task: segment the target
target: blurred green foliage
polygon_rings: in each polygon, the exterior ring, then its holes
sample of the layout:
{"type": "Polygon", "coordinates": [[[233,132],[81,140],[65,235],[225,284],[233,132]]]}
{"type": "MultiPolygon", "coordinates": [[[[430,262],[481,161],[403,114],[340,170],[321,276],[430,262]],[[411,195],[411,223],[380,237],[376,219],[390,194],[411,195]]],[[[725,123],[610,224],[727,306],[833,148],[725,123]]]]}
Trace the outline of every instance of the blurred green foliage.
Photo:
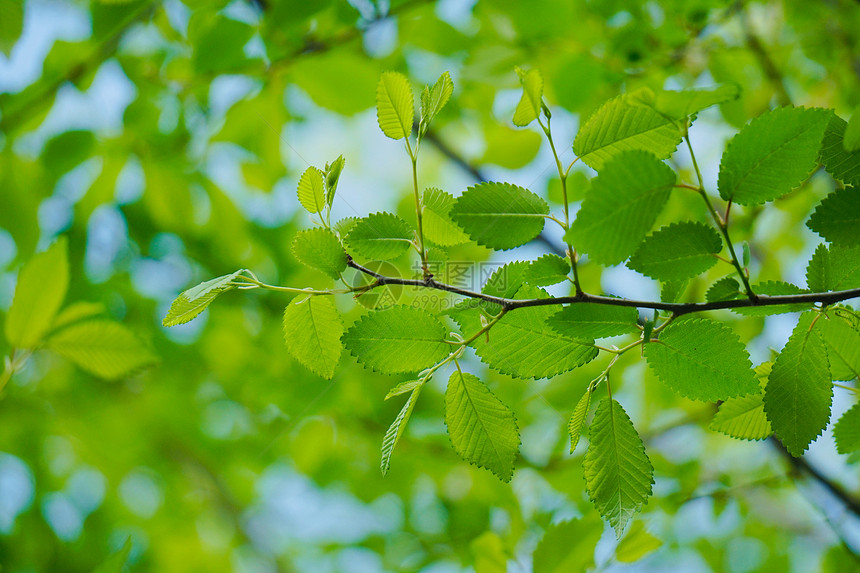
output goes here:
{"type": "MultiPolygon", "coordinates": [[[[771,442],[742,443],[706,429],[716,408],[679,399],[632,355],[616,364],[619,395],[644,440],[656,473],[655,495],[616,553],[614,535],[598,518],[584,491],[580,447],[569,456],[566,420],[602,363],[533,383],[488,372],[484,379],[516,415],[524,444],[510,485],[460,460],[444,431],[444,386],[433,383],[423,393],[385,479],[379,472],[379,446],[402,401],[382,400],[391,386],[408,378],[371,373],[346,356],[331,382],[309,372],[285,351],[280,323],[289,295],[228,292],[195,323],[169,332],[160,325],[172,297],[192,284],[239,269],[250,268],[271,283],[319,287],[320,275],[296,261],[291,246],[296,231],[309,225],[293,194],[302,171],[344,153],[346,164],[335,204],[344,217],[388,208],[411,222],[410,183],[402,152],[378,132],[372,107],[380,73],[398,69],[416,83],[431,83],[446,69],[454,76],[455,95],[437,118],[422,159],[422,183],[458,194],[484,174],[526,185],[558,206],[559,193],[541,172],[553,169],[537,135],[509,123],[520,93],[515,67],[542,69],[554,118],[567,123],[567,153],[578,123],[620,92],[732,82],[742,87],[741,97],[710,116],[716,148],[721,149],[727,123],[736,128],[772,107],[788,104],[833,108],[845,119],[860,105],[860,10],[856,2],[576,1],[397,1],[202,0],[55,2],[0,0],[0,320],[5,326],[0,351],[13,362],[10,306],[22,266],[53,244],[68,245],[68,287],[61,307],[98,304],[99,321],[123,326],[158,364],[110,382],[48,350],[37,349],[7,383],[0,404],[0,558],[3,571],[81,571],[126,569],[130,571],[508,571],[565,571],[593,566],[603,571],[847,571],[858,568],[857,461],[823,444],[809,463],[826,466],[827,483],[787,460],[771,442]]],[[[829,192],[828,183],[813,176],[805,192],[781,198],[763,219],[756,207],[732,215],[736,240],[753,244],[751,269],[764,280],[799,276],[817,240],[803,225],[810,210],[829,192]]],[[[759,349],[760,362],[787,339],[787,323],[756,317],[730,322],[741,340],[759,349]]],[[[452,250],[452,260],[487,262],[488,249],[467,244],[452,250]]],[[[694,210],[692,195],[669,203],[658,224],[694,210]]],[[[582,266],[584,290],[605,291],[597,265],[582,266]]],[[[686,295],[700,300],[716,275],[689,284],[686,295]]],[[[580,199],[589,182],[583,177],[571,181],[572,196],[580,199]]],[[[836,409],[847,410],[853,397],[837,388],[836,409]]],[[[402,257],[398,273],[409,276],[416,270],[402,257]]],[[[421,303],[450,304],[440,296],[421,303]]],[[[407,300],[428,295],[407,290],[407,300]]]]}

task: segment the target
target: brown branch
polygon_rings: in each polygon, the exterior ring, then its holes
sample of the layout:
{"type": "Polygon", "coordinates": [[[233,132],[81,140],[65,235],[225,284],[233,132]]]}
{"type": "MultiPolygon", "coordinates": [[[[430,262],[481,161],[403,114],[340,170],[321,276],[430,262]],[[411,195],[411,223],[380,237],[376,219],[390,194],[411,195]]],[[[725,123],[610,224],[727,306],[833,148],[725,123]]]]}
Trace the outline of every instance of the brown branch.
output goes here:
{"type": "Polygon", "coordinates": [[[537,299],[513,299],[498,297],[465,289],[436,281],[432,276],[425,279],[407,279],[382,275],[364,267],[348,256],[348,265],[353,268],[374,278],[376,282],[371,286],[396,285],[435,289],[489,302],[500,306],[506,310],[540,306],[586,303],[670,311],[677,316],[697,312],[739,308],[764,307],[791,304],[818,303],[828,305],[860,296],[860,288],[830,292],[772,296],[760,295],[754,299],[736,299],[724,301],[684,303],[673,303],[620,298],[582,293],[578,295],[537,299]]]}
{"type": "Polygon", "coordinates": [[[853,496],[837,483],[832,481],[813,466],[803,457],[795,457],[790,454],[779,440],[772,438],[771,442],[793,469],[799,473],[807,475],[819,483],[835,497],[841,501],[849,511],[860,517],[860,501],[853,496]]]}

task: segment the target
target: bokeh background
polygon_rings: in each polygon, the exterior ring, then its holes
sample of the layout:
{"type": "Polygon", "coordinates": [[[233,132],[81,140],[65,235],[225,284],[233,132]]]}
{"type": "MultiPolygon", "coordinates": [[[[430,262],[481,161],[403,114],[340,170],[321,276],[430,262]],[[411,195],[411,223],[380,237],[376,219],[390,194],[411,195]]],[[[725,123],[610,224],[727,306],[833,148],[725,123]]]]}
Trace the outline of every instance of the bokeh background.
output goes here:
{"type": "MultiPolygon", "coordinates": [[[[270,283],[328,288],[325,278],[297,263],[289,248],[295,231],[312,225],[294,195],[301,171],[345,155],[333,219],[387,210],[413,220],[410,163],[401,146],[378,131],[374,107],[377,80],[384,70],[401,70],[417,88],[450,71],[455,93],[421,150],[419,182],[458,194],[481,179],[508,181],[542,194],[560,211],[560,189],[549,147],[536,129],[515,129],[510,120],[521,92],[514,66],[541,69],[562,159],[572,161],[571,143],[580,123],[605,100],[638,87],[680,88],[735,81],[742,89],[740,100],[701,113],[692,131],[693,146],[712,191],[724,144],[747,120],[777,105],[829,106],[846,119],[860,103],[860,2],[548,0],[542,2],[465,0],[203,0],[123,1],[0,0],[0,322],[10,307],[20,266],[60,235],[68,236],[72,277],[67,301],[100,302],[111,317],[132,329],[159,356],[159,364],[117,382],[102,381],[49,353],[37,352],[11,380],[0,399],[0,563],[3,571],[92,571],[131,538],[128,571],[363,572],[531,571],[535,548],[551,525],[584,515],[600,539],[595,556],[599,571],[848,571],[860,568],[857,461],[836,454],[829,431],[794,465],[771,442],[739,442],[706,429],[715,407],[678,398],[656,382],[642,361],[628,353],[616,367],[617,395],[639,429],[656,470],[655,496],[638,519],[661,545],[634,563],[626,563],[585,496],[581,459],[587,440],[570,456],[565,422],[586,385],[605,365],[602,361],[550,380],[526,381],[499,376],[474,359],[466,361],[516,413],[524,444],[510,485],[458,459],[444,431],[442,375],[424,392],[385,479],[379,472],[379,444],[402,404],[382,398],[402,378],[372,374],[346,355],[331,382],[306,371],[284,350],[280,321],[287,295],[257,292],[229,292],[193,323],[168,330],[160,322],[174,296],[195,283],[245,267],[270,283]]],[[[733,219],[735,238],[751,243],[753,275],[805,284],[802,270],[820,239],[802,225],[814,205],[834,187],[822,173],[800,192],[733,219]]],[[[759,363],[784,344],[796,315],[743,319],[724,312],[759,363]]],[[[586,290],[646,298],[659,297],[659,285],[621,267],[606,269],[585,263],[581,270],[586,290]]],[[[532,259],[558,246],[560,236],[548,228],[543,240],[498,256],[472,244],[447,254],[451,263],[532,259]]],[[[702,209],[693,195],[674,199],[663,218],[668,221],[702,209]]],[[[541,550],[576,554],[578,538],[556,535],[541,550]]],[[[686,297],[696,300],[727,269],[715,270],[691,284],[686,297]]],[[[575,210],[592,174],[584,165],[571,177],[575,210]]],[[[852,393],[836,389],[834,419],[854,403],[852,393]]],[[[348,296],[338,302],[348,323],[362,312],[348,296]]],[[[691,181],[689,157],[681,150],[671,161],[691,181]]],[[[414,273],[413,259],[395,262],[404,276],[414,273]]],[[[424,298],[421,303],[440,309],[448,300],[424,298]]],[[[404,303],[427,293],[402,292],[404,303]]]]}

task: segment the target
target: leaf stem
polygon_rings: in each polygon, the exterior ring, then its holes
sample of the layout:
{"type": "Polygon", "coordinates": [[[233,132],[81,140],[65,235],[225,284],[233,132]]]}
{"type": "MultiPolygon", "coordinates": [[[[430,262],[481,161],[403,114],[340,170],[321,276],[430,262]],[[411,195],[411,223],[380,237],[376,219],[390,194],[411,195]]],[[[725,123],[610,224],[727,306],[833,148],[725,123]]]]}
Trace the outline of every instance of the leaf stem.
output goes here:
{"type": "Polygon", "coordinates": [[[709,212],[724,238],[728,250],[736,270],[743,283],[747,296],[751,300],[757,300],[757,295],[753,292],[748,278],[737,256],[728,231],[728,227],[727,216],[725,219],[716,211],[705,190],[702,175],[695,156],[690,140],[689,135],[685,134],[684,139],[688,148],[699,186],[697,190],[704,201],[709,212]]]}
{"type": "Polygon", "coordinates": [[[418,141],[416,141],[416,149],[413,151],[407,134],[405,141],[407,151],[411,160],[412,170],[413,191],[416,210],[417,229],[419,242],[418,247],[421,262],[423,278],[427,278],[429,274],[427,258],[427,253],[425,247],[423,228],[423,219],[421,199],[419,193],[417,173],[417,161],[418,141]]]}
{"type": "MultiPolygon", "coordinates": [[[[551,132],[551,118],[547,114],[545,126],[540,117],[536,118],[547,138],[554,157],[562,189],[563,204],[564,212],[564,225],[561,226],[566,231],[570,228],[569,206],[567,184],[568,175],[573,163],[565,170],[562,165],[553,140],[551,132]]],[[[566,250],[570,261],[573,274],[573,281],[576,294],[579,295],[583,293],[580,282],[578,273],[576,252],[570,243],[566,243],[566,250]]]]}
{"type": "Polygon", "coordinates": [[[832,385],[856,393],[860,392],[860,389],[835,382],[832,383],[832,385]]]}
{"type": "Polygon", "coordinates": [[[369,285],[358,287],[350,287],[347,289],[317,290],[288,287],[267,284],[260,281],[255,278],[247,277],[240,275],[236,279],[240,278],[248,282],[235,284],[240,288],[261,288],[274,291],[282,292],[286,292],[298,294],[324,295],[347,294],[359,290],[367,290],[369,285]]]}

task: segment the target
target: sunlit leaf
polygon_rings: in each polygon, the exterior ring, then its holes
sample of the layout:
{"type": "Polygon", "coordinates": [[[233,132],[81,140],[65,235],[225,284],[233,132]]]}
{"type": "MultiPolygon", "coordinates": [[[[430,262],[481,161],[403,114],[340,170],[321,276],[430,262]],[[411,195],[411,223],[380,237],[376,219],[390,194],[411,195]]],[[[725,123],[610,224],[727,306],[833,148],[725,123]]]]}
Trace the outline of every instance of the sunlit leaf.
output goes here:
{"type": "Polygon", "coordinates": [[[423,137],[435,117],[447,103],[453,93],[453,83],[447,70],[438,79],[431,89],[428,85],[423,91],[421,97],[421,116],[419,130],[419,135],[423,137]]]}
{"type": "MultiPolygon", "coordinates": [[[[586,364],[597,356],[598,350],[594,347],[593,340],[573,337],[553,330],[545,321],[554,311],[550,306],[536,306],[516,310],[508,314],[492,327],[487,336],[480,336],[471,343],[477,355],[487,364],[501,373],[523,378],[542,378],[554,376],[586,364]]],[[[458,323],[464,336],[469,336],[481,329],[481,310],[474,308],[469,311],[456,314],[454,318],[458,323]]],[[[548,294],[535,287],[524,285],[517,293],[516,298],[544,298],[548,294]]]]}
{"type": "Polygon", "coordinates": [[[471,239],[482,245],[499,250],[506,250],[522,245],[535,238],[544,227],[545,217],[549,212],[549,207],[543,199],[525,188],[506,183],[487,182],[471,187],[456,200],[450,211],[451,219],[465,230],[471,239]]]}
{"type": "Polygon", "coordinates": [[[407,78],[398,72],[389,71],[382,74],[377,89],[377,117],[380,128],[387,137],[394,139],[403,139],[411,133],[414,119],[414,103],[412,91],[407,78]]]}
{"type": "Polygon", "coordinates": [[[113,379],[124,377],[143,367],[153,363],[158,359],[137,337],[134,333],[121,324],[101,319],[96,319],[73,324],[54,333],[45,342],[46,347],[73,362],[81,368],[102,378],[113,379]]]}
{"type": "Polygon", "coordinates": [[[772,435],[772,429],[764,410],[764,388],[772,368],[772,363],[764,363],[755,369],[756,374],[761,383],[761,391],[728,399],[720,404],[719,409],[709,425],[710,429],[738,439],[749,440],[762,440],[772,435]]]}
{"type": "Polygon", "coordinates": [[[349,251],[353,254],[357,254],[367,259],[379,259],[386,260],[398,257],[410,249],[413,232],[409,224],[393,214],[382,212],[372,214],[367,217],[359,219],[350,229],[345,239],[349,251]]]}
{"type": "Polygon", "coordinates": [[[169,327],[187,323],[206,309],[217,296],[236,287],[233,282],[245,269],[240,269],[230,274],[221,276],[199,284],[181,293],[173,302],[162,322],[163,326],[169,327]]]}
{"type": "Polygon", "coordinates": [[[619,543],[616,549],[615,554],[616,559],[622,563],[632,563],[637,561],[646,555],[661,547],[663,543],[659,539],[648,532],[641,521],[635,523],[619,543]]]}
{"type": "Polygon", "coordinates": [[[757,392],[759,388],[745,347],[730,327],[709,319],[687,319],[671,323],[660,333],[659,340],[645,345],[645,354],[648,364],[663,383],[682,395],[695,400],[715,401],[757,392]]]}
{"type": "Polygon", "coordinates": [[[860,450],[860,402],[843,414],[834,426],[833,431],[838,452],[844,454],[848,454],[860,450]]]}
{"type": "Polygon", "coordinates": [[[296,234],[292,246],[292,252],[297,259],[308,267],[320,270],[335,279],[347,268],[347,256],[339,240],[328,228],[316,228],[302,231],[296,234]]]}
{"type": "Polygon", "coordinates": [[[580,440],[581,434],[584,427],[591,402],[592,391],[592,387],[590,384],[578,402],[568,423],[568,433],[570,437],[570,454],[574,452],[580,440]]]}
{"type": "Polygon", "coordinates": [[[855,246],[860,245],[860,193],[857,189],[842,188],[827,196],[818,206],[807,222],[807,226],[829,242],[845,246],[855,246]]]}
{"type": "Polygon", "coordinates": [[[388,429],[384,437],[381,450],[381,472],[384,477],[390,468],[391,459],[394,449],[403,433],[408,422],[421,391],[422,385],[417,383],[415,384],[408,399],[388,429]]]}
{"type": "Polygon", "coordinates": [[[513,116],[513,124],[522,127],[527,125],[539,117],[541,112],[543,87],[543,79],[538,69],[532,69],[522,75],[523,93],[513,116]]]}
{"type": "Polygon", "coordinates": [[[579,212],[565,237],[566,241],[598,263],[605,265],[613,265],[621,262],[633,253],[653,225],[670,195],[676,176],[670,167],[647,151],[627,151],[616,155],[606,163],[599,176],[594,179],[579,212]]]}
{"type": "Polygon", "coordinates": [[[776,359],[765,390],[764,403],[765,411],[776,435],[793,456],[800,456],[824,429],[829,421],[833,391],[826,348],[817,330],[813,328],[814,312],[808,312],[803,314],[785,346],[776,359]]]}
{"type": "Polygon", "coordinates": [[[534,286],[549,286],[567,280],[570,269],[570,264],[565,258],[552,254],[546,254],[531,263],[524,273],[523,277],[526,282],[534,286]]]}
{"type": "Polygon", "coordinates": [[[45,251],[32,257],[22,269],[19,274],[14,297],[5,322],[5,335],[10,344],[20,348],[31,348],[37,346],[50,327],[65,297],[69,281],[68,244],[65,237],[61,237],[45,251]]]}
{"type": "Polygon", "coordinates": [[[310,167],[305,170],[300,179],[298,184],[297,193],[299,201],[304,208],[310,213],[319,213],[324,210],[326,203],[326,194],[324,180],[325,176],[320,170],[315,167],[310,167]]]}
{"type": "Polygon", "coordinates": [[[341,337],[343,333],[343,325],[332,296],[321,296],[311,296],[301,301],[288,304],[283,315],[283,329],[287,349],[292,356],[311,371],[327,379],[332,379],[342,352],[341,337]]]}
{"type": "Polygon", "coordinates": [[[514,461],[518,452],[520,441],[516,420],[512,411],[493,394],[480,379],[473,375],[455,370],[450,376],[445,396],[445,422],[455,451],[466,461],[489,470],[506,482],[512,478],[514,461]]]}
{"type": "Polygon", "coordinates": [[[722,242],[716,230],[702,223],[688,221],[674,224],[664,227],[647,237],[643,241],[627,263],[628,267],[652,278],[663,281],[679,281],[694,277],[711,268],[717,261],[714,255],[722,250],[722,242]]]}
{"type": "Polygon", "coordinates": [[[668,158],[674,151],[681,140],[681,133],[677,126],[658,112],[628,99],[631,96],[623,95],[610,100],[591,116],[576,136],[573,146],[574,153],[589,166],[600,172],[608,161],[625,151],[635,150],[648,151],[660,159],[668,158]]]}
{"type": "Polygon", "coordinates": [[[860,150],[848,151],[845,146],[844,141],[847,124],[843,119],[834,114],[830,120],[825,131],[821,147],[820,158],[828,172],[836,179],[856,188],[860,186],[860,150]]]}
{"type": "Polygon", "coordinates": [[[470,238],[451,219],[449,215],[455,201],[453,196],[443,191],[433,188],[429,188],[424,191],[422,202],[423,206],[423,228],[426,239],[435,244],[444,247],[449,247],[467,242],[470,238]]]}
{"type": "Polygon", "coordinates": [[[825,344],[828,355],[832,380],[841,380],[846,381],[860,379],[860,330],[849,322],[833,312],[831,316],[821,318],[816,324],[816,328],[825,344]]]}
{"type": "Polygon", "coordinates": [[[387,309],[369,313],[360,318],[343,336],[344,345],[363,365],[373,370],[389,374],[417,372],[429,367],[446,358],[455,348],[445,342],[446,329],[442,323],[428,311],[416,307],[396,306],[387,309]]]}
{"type": "Polygon", "coordinates": [[[644,446],[632,422],[620,404],[616,400],[605,398],[598,406],[590,427],[590,443],[583,462],[587,492],[601,515],[615,530],[617,538],[621,537],[633,515],[643,507],[652,493],[653,467],[645,452],[644,446]]]}
{"type": "Polygon", "coordinates": [[[635,308],[584,303],[575,303],[567,306],[550,316],[546,323],[556,331],[568,336],[586,339],[595,339],[640,332],[637,327],[638,314],[635,308]]]}
{"type": "Polygon", "coordinates": [[[729,143],[722,157],[718,182],[719,191],[722,198],[743,205],[759,205],[784,195],[800,185],[817,166],[818,150],[826,127],[832,116],[831,110],[796,108],[779,108],[758,116],[742,129],[729,143]]]}
{"type": "Polygon", "coordinates": [[[326,201],[329,207],[332,206],[340,176],[345,164],[345,161],[342,155],[341,155],[330,164],[326,164],[325,174],[326,201]]]}
{"type": "Polygon", "coordinates": [[[711,106],[726,103],[738,99],[741,91],[739,86],[735,84],[727,84],[708,88],[701,88],[676,91],[667,90],[655,92],[639,90],[630,94],[630,100],[650,106],[661,114],[672,119],[681,120],[711,106]]]}

